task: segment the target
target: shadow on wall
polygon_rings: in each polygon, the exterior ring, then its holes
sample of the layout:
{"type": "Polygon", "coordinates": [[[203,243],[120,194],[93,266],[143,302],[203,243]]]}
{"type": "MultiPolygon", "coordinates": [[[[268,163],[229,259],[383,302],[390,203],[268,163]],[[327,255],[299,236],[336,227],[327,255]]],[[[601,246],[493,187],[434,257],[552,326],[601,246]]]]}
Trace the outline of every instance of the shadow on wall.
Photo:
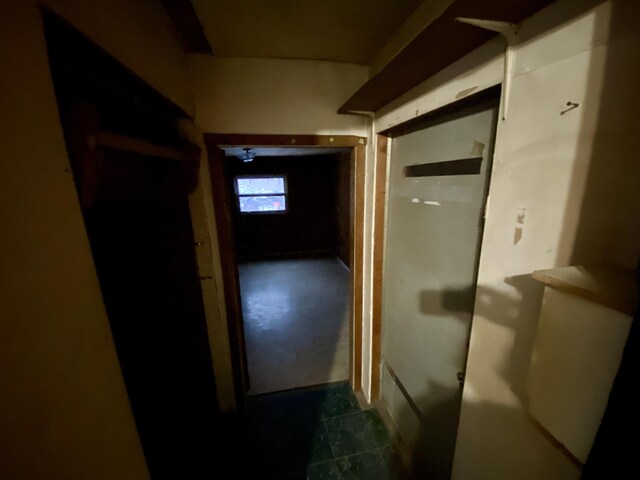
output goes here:
{"type": "MultiPolygon", "coordinates": [[[[527,400],[526,385],[543,291],[543,286],[526,274],[505,279],[505,292],[483,287],[475,288],[448,288],[443,291],[425,290],[419,294],[420,313],[428,315],[442,315],[443,311],[450,313],[449,319],[467,323],[474,312],[503,328],[513,330],[514,344],[510,354],[500,359],[498,370],[500,375],[516,397],[526,404],[527,400]]],[[[413,399],[415,406],[420,409],[420,414],[413,409],[405,406],[399,413],[398,425],[415,423],[416,417],[420,425],[420,433],[411,448],[411,464],[418,478],[428,478],[439,479],[450,478],[461,403],[462,387],[452,388],[427,380],[428,397],[413,399]]],[[[478,438],[482,438],[482,430],[505,429],[505,441],[518,432],[506,432],[516,425],[523,425],[522,418],[514,424],[511,420],[516,416],[525,417],[525,412],[509,407],[483,402],[465,405],[465,409],[471,408],[482,420],[482,427],[476,426],[478,438]]]]}
{"type": "Polygon", "coordinates": [[[505,279],[506,288],[504,292],[479,286],[474,292],[474,288],[455,289],[449,288],[442,291],[423,291],[420,295],[420,310],[424,315],[436,314],[444,310],[452,313],[454,318],[466,323],[472,314],[481,316],[501,326],[514,330],[514,343],[510,355],[503,360],[499,373],[517,397],[526,402],[526,384],[529,366],[535,340],[538,319],[544,286],[527,275],[519,275],[505,279]],[[511,292],[506,291],[510,288],[511,292]]]}
{"type": "MultiPolygon", "coordinates": [[[[505,279],[505,291],[479,287],[475,304],[475,313],[499,327],[513,332],[505,335],[515,338],[510,354],[495,359],[500,377],[524,406],[528,403],[526,385],[544,287],[526,274],[505,279]]],[[[462,388],[452,388],[427,380],[428,396],[413,399],[415,405],[420,407],[419,414],[405,403],[397,415],[397,425],[405,425],[418,422],[420,429],[409,450],[411,464],[415,478],[450,479],[453,460],[452,453],[455,447],[461,402],[462,388]]],[[[470,400],[465,403],[464,415],[474,419],[472,430],[466,429],[465,434],[473,436],[475,444],[482,444],[482,448],[475,448],[467,452],[467,460],[474,464],[473,471],[481,478],[489,478],[496,473],[483,456],[487,448],[500,452],[515,445],[522,445],[525,449],[549,448],[547,439],[533,427],[528,418],[525,410],[506,404],[470,400]]],[[[443,292],[425,290],[419,295],[420,309],[423,314],[442,314],[443,310],[451,313],[451,318],[465,323],[473,311],[474,293],[472,288],[461,289],[451,287],[443,292]]],[[[567,473],[566,478],[578,478],[577,470],[560,456],[554,460],[556,466],[539,463],[537,458],[524,455],[500,457],[504,472],[522,472],[527,475],[539,475],[539,479],[547,475],[550,469],[567,473]]]]}
{"type": "Polygon", "coordinates": [[[609,30],[609,42],[601,47],[603,55],[592,55],[584,103],[591,108],[593,112],[581,112],[581,134],[578,142],[564,222],[561,247],[558,251],[557,264],[582,264],[605,263],[635,269],[640,251],[640,196],[637,191],[640,174],[640,165],[638,161],[637,120],[640,109],[640,93],[634,73],[640,71],[640,39],[637,33],[637,21],[640,14],[640,8],[635,0],[613,0],[609,16],[604,13],[595,17],[594,31],[609,30]]]}
{"type": "MultiPolygon", "coordinates": [[[[637,122],[640,109],[640,90],[635,79],[640,68],[640,38],[637,25],[640,14],[640,5],[635,0],[616,0],[611,3],[610,17],[598,16],[596,28],[609,26],[610,38],[602,62],[592,62],[587,93],[597,98],[598,108],[594,119],[583,119],[585,135],[591,135],[589,141],[578,144],[576,158],[581,161],[575,164],[569,200],[574,205],[574,216],[566,216],[564,224],[564,251],[559,252],[558,261],[563,263],[568,256],[570,264],[604,263],[638,270],[640,253],[640,196],[638,192],[640,169],[638,158],[637,122]]],[[[602,422],[583,472],[582,478],[637,478],[639,474],[637,458],[640,448],[638,437],[640,418],[637,407],[638,339],[637,313],[602,422]]]]}

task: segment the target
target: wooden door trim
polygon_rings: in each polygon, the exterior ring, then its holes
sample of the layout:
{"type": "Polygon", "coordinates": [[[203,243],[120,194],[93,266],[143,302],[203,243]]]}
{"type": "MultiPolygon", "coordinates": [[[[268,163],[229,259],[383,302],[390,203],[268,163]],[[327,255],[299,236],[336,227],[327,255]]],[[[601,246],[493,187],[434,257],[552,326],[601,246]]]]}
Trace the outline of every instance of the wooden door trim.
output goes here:
{"type": "Polygon", "coordinates": [[[351,267],[351,303],[352,339],[350,347],[350,381],[355,391],[362,391],[363,276],[364,206],[366,138],[346,135],[294,135],[226,134],[206,133],[203,138],[207,149],[210,168],[210,175],[222,269],[223,289],[227,315],[227,322],[232,350],[233,375],[237,402],[241,405],[248,389],[248,371],[244,347],[244,337],[236,254],[233,239],[233,229],[221,147],[241,146],[264,147],[347,147],[352,149],[351,169],[354,180],[351,194],[354,207],[351,222],[353,234],[350,244],[351,257],[353,261],[351,267]]]}
{"type": "Polygon", "coordinates": [[[364,235],[364,217],[365,163],[366,149],[364,145],[358,145],[352,151],[352,170],[354,178],[352,195],[354,203],[352,224],[353,228],[353,239],[351,243],[352,252],[351,279],[351,290],[352,304],[351,313],[353,338],[351,343],[352,347],[350,358],[351,363],[350,368],[351,376],[350,380],[354,391],[362,391],[362,342],[363,320],[363,277],[364,257],[363,253],[364,235]]]}
{"type": "Polygon", "coordinates": [[[206,133],[204,138],[206,145],[215,145],[219,147],[240,147],[244,146],[255,147],[355,147],[366,144],[368,140],[364,137],[349,135],[298,135],[256,134],[228,134],[206,133]]]}
{"type": "Polygon", "coordinates": [[[379,399],[381,382],[381,336],[382,314],[382,290],[385,230],[385,218],[387,183],[387,168],[389,139],[385,135],[377,134],[376,139],[375,182],[374,186],[373,241],[372,294],[372,324],[371,339],[372,343],[371,366],[371,401],[373,402],[379,399]]]}
{"type": "Polygon", "coordinates": [[[244,333],[238,274],[231,216],[231,209],[227,192],[226,177],[224,169],[224,152],[215,145],[207,145],[210,181],[217,233],[221,270],[223,282],[222,289],[225,301],[225,309],[230,348],[232,371],[236,408],[241,409],[243,405],[245,394],[249,387],[249,383],[246,354],[244,342],[244,333]]]}

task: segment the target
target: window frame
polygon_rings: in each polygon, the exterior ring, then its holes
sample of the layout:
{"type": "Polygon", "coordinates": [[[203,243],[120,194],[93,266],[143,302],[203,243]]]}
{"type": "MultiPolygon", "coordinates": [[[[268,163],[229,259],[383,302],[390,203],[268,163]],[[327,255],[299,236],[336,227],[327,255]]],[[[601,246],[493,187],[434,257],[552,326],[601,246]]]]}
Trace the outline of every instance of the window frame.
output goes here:
{"type": "Polygon", "coordinates": [[[289,213],[288,182],[287,174],[246,174],[244,175],[235,175],[233,179],[233,184],[235,197],[235,201],[238,212],[242,215],[262,215],[285,214],[289,213]],[[257,194],[240,194],[238,190],[238,179],[258,179],[261,178],[282,178],[284,186],[283,193],[265,194],[255,195],[257,194]],[[270,196],[283,197],[285,198],[285,208],[282,210],[243,212],[240,205],[240,198],[243,197],[271,197],[270,196]]]}

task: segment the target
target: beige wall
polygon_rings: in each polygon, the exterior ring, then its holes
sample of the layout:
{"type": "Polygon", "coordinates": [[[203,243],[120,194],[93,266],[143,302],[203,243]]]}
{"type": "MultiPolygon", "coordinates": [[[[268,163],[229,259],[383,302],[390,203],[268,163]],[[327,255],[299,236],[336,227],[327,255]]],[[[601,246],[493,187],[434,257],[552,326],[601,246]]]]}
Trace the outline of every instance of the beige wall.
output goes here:
{"type": "Polygon", "coordinates": [[[220,58],[203,55],[191,55],[189,64],[196,102],[196,121],[203,132],[258,134],[267,134],[366,135],[364,118],[353,115],[338,115],[336,110],[368,79],[367,66],[322,61],[232,58],[220,58]]]}
{"type": "MultiPolygon", "coordinates": [[[[0,238],[0,433],[0,478],[58,479],[145,479],[148,475],[115,352],[69,167],[49,71],[38,1],[2,1],[0,20],[0,142],[2,154],[0,180],[2,231],[0,238]]],[[[159,3],[148,1],[89,2],[62,0],[49,2],[59,12],[142,77],[188,111],[193,111],[184,66],[186,59],[172,37],[159,3]]]]}
{"type": "MultiPolygon", "coordinates": [[[[638,3],[626,0],[608,2],[561,0],[522,23],[507,121],[499,122],[478,282],[478,293],[474,316],[453,476],[457,479],[578,479],[579,471],[534,428],[524,415],[527,402],[525,386],[543,288],[529,278],[533,270],[578,263],[604,262],[633,267],[638,259],[640,202],[634,183],[640,176],[631,117],[640,106],[638,90],[633,81],[639,68],[640,34],[632,19],[638,19],[638,3]],[[568,100],[579,103],[580,107],[561,116],[568,100]]],[[[502,69],[499,40],[488,43],[385,108],[376,119],[377,132],[502,81],[502,69]]]]}

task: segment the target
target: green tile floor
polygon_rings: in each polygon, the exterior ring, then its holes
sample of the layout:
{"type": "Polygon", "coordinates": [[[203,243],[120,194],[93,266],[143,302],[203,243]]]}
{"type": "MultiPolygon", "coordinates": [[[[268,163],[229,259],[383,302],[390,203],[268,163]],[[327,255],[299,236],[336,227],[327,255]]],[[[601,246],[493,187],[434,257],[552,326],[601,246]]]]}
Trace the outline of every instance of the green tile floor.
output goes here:
{"type": "Polygon", "coordinates": [[[375,410],[361,410],[348,382],[340,382],[321,387],[281,392],[250,397],[245,414],[244,437],[249,449],[246,467],[249,478],[286,480],[291,479],[364,479],[371,480],[404,479],[401,469],[384,424],[375,410]]]}

